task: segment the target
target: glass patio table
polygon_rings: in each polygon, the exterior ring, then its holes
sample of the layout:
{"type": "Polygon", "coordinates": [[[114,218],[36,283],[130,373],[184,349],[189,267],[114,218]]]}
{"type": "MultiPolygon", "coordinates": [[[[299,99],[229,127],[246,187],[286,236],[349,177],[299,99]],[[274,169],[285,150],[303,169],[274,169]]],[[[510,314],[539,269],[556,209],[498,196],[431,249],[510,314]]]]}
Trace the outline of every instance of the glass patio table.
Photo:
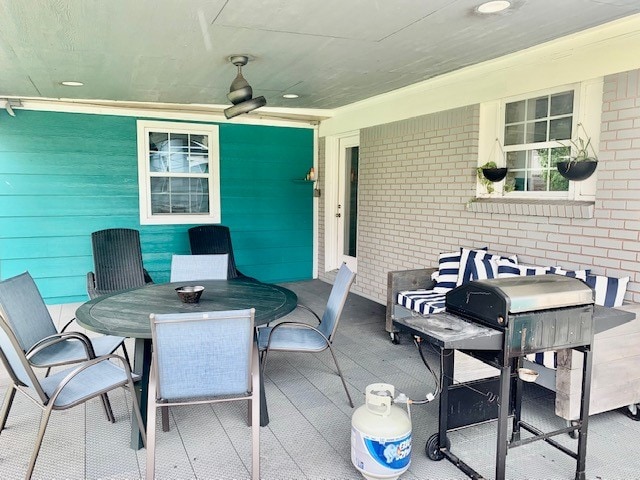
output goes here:
{"type": "MultiPolygon", "coordinates": [[[[143,418],[146,423],[149,374],[151,362],[152,342],[149,316],[152,312],[157,314],[213,311],[255,308],[255,326],[264,325],[289,313],[297,307],[297,297],[295,293],[281,286],[263,283],[248,278],[238,278],[227,280],[206,280],[148,285],[103,296],[84,303],[76,310],[76,319],[79,324],[89,330],[104,334],[135,338],[135,349],[133,359],[133,371],[142,378],[136,384],[136,390],[143,418]],[[205,289],[198,303],[192,304],[182,303],[174,289],[187,284],[194,285],[203,285],[205,289]]],[[[265,427],[269,421],[262,376],[261,379],[260,424],[265,427]]],[[[142,444],[135,418],[132,422],[131,447],[138,450],[142,444]]]]}

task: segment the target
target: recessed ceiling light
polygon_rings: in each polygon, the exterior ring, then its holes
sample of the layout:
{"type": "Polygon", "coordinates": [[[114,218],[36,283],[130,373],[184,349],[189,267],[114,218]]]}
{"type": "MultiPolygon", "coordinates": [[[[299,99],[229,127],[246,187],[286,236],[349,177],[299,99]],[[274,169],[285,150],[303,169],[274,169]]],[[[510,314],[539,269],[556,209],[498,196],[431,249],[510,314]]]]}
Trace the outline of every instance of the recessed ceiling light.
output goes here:
{"type": "Polygon", "coordinates": [[[299,98],[299,96],[298,94],[290,93],[286,93],[288,94],[283,94],[283,98],[288,99],[294,99],[299,98]]]}
{"type": "Polygon", "coordinates": [[[65,86],[70,86],[74,87],[79,86],[83,86],[84,84],[83,82],[75,81],[62,81],[61,84],[65,86]]]}
{"type": "Polygon", "coordinates": [[[478,13],[487,14],[496,13],[504,10],[510,7],[511,3],[505,0],[496,0],[492,1],[486,2],[480,5],[477,9],[478,13]]]}

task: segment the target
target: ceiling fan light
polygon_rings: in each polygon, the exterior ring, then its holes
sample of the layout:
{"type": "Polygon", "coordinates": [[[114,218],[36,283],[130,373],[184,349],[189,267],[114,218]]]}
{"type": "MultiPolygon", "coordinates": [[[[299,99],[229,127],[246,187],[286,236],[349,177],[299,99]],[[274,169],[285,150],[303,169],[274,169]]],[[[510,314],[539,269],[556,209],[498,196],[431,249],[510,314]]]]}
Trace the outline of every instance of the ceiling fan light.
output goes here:
{"type": "Polygon", "coordinates": [[[482,14],[487,14],[496,13],[505,10],[511,6],[511,2],[504,0],[496,0],[492,1],[488,1],[478,6],[477,11],[482,14]]]}
{"type": "Polygon", "coordinates": [[[264,96],[260,96],[234,105],[224,110],[225,117],[229,119],[241,114],[247,113],[261,107],[266,105],[266,100],[264,96]]]}

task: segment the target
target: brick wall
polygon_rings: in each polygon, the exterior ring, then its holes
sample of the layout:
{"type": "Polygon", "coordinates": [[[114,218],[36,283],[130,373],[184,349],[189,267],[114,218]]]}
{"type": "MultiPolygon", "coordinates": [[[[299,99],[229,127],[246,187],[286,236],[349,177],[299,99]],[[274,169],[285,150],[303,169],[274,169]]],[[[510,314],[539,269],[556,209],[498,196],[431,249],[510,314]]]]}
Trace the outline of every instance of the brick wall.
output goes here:
{"type": "MultiPolygon", "coordinates": [[[[640,70],[606,76],[596,200],[594,218],[579,219],[470,212],[465,205],[475,195],[479,117],[479,109],[476,105],[368,128],[361,131],[360,156],[360,188],[357,284],[352,291],[382,303],[386,302],[386,276],[388,271],[435,266],[439,252],[455,250],[459,246],[478,247],[487,246],[491,252],[518,254],[521,264],[560,265],[567,269],[592,268],[594,273],[612,276],[631,276],[626,299],[640,303],[640,119],[640,70]]],[[[320,211],[319,276],[332,282],[332,275],[324,274],[324,212],[320,211]]],[[[321,147],[320,172],[324,171],[325,152],[321,147]]]]}

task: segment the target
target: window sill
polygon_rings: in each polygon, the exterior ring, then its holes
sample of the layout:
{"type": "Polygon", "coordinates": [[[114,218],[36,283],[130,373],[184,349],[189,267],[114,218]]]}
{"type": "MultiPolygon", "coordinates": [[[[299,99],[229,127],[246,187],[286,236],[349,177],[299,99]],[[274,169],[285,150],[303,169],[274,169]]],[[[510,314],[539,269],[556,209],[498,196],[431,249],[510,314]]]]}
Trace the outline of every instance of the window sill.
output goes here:
{"type": "Polygon", "coordinates": [[[594,217],[595,202],[591,201],[547,200],[517,199],[491,198],[476,198],[467,204],[467,210],[479,213],[490,213],[567,218],[577,218],[588,219],[594,217]]]}

